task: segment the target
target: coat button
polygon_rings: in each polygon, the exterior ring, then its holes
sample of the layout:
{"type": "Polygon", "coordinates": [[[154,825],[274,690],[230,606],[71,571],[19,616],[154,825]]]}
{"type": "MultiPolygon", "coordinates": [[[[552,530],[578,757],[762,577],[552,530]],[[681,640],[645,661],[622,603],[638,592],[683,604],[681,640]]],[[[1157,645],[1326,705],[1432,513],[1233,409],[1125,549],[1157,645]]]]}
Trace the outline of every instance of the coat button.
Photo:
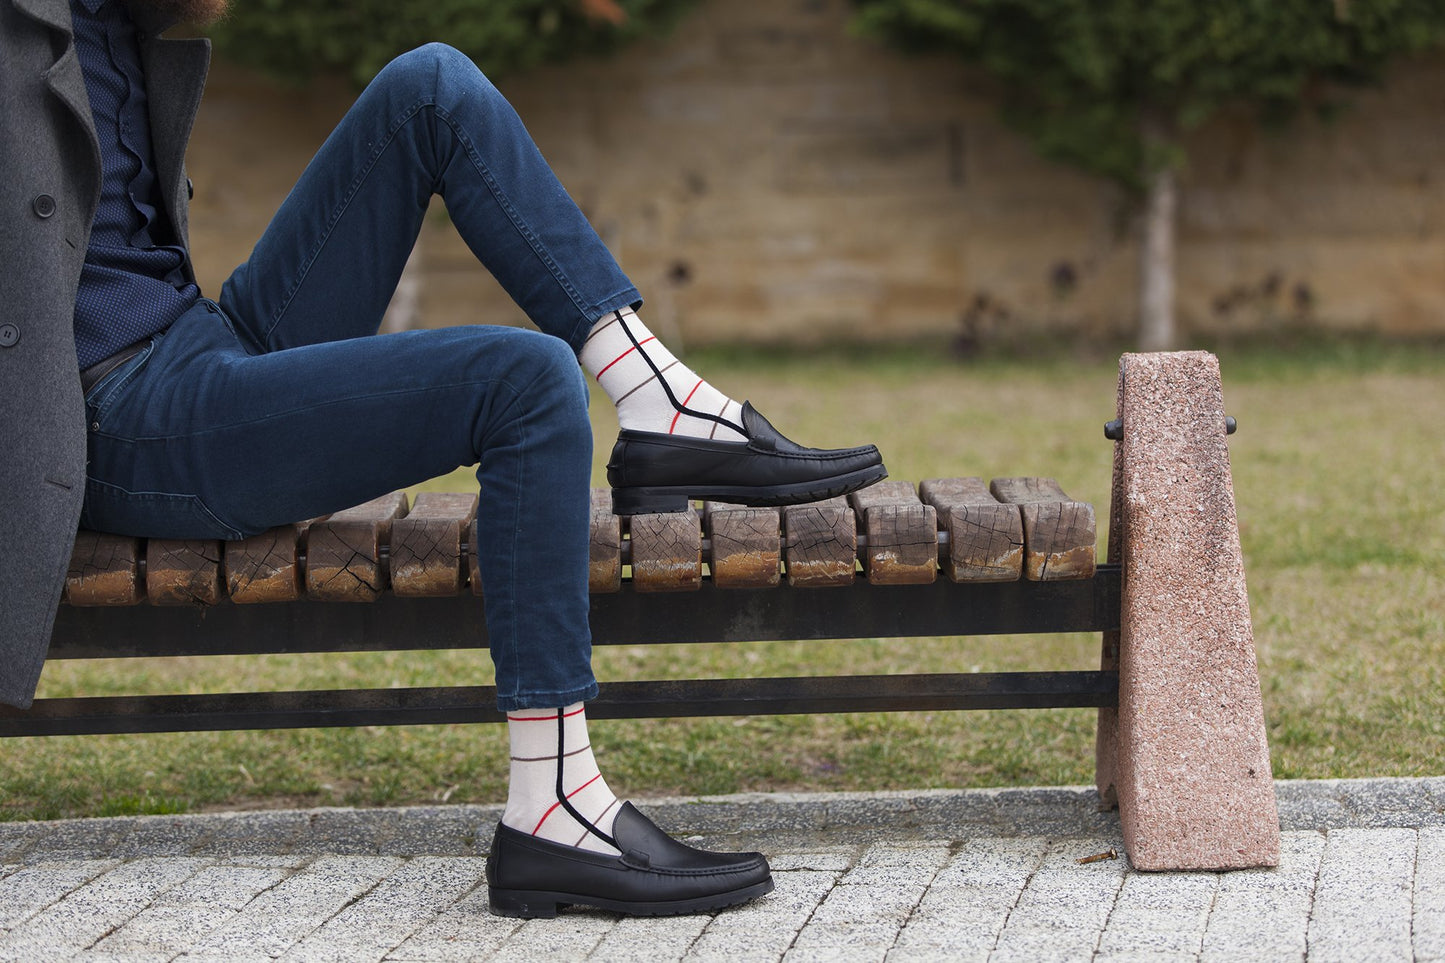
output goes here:
{"type": "Polygon", "coordinates": [[[193,181],[190,177],[186,177],[187,194],[188,200],[193,199],[195,193],[193,181]]]}
{"type": "Polygon", "coordinates": [[[55,199],[50,195],[45,193],[41,193],[34,198],[32,205],[34,213],[41,218],[49,218],[55,213],[56,207],[55,199]]]}
{"type": "Polygon", "coordinates": [[[8,348],[18,343],[20,336],[20,330],[17,325],[10,323],[0,324],[0,348],[8,348]]]}

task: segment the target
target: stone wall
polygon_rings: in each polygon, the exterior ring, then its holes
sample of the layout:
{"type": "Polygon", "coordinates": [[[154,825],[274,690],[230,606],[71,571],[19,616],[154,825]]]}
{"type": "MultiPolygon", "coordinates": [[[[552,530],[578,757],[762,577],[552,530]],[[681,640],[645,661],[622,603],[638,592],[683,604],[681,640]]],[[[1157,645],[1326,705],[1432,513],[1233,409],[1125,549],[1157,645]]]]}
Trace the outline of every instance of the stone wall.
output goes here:
{"type": "MultiPolygon", "coordinates": [[[[1038,158],[1026,142],[994,121],[988,79],[947,60],[910,60],[847,35],[847,0],[707,0],[670,38],[633,48],[620,58],[543,69],[501,82],[567,187],[645,293],[652,326],[681,342],[859,339],[1058,330],[1108,335],[1133,329],[1137,253],[1133,222],[1119,193],[1104,182],[1038,158]]],[[[1238,331],[1294,321],[1399,334],[1445,333],[1445,124],[1445,56],[1398,66],[1383,89],[1360,93],[1335,123],[1305,117],[1281,133],[1262,131],[1244,116],[1219,118],[1192,137],[1181,202],[1179,312],[1186,331],[1238,331]]],[[[299,171],[353,96],[337,84],[288,91],[221,63],[216,65],[189,162],[196,187],[192,242],[208,293],[247,251],[299,171]]],[[[519,321],[518,311],[475,264],[436,204],[416,258],[420,313],[426,325],[519,321]]]]}

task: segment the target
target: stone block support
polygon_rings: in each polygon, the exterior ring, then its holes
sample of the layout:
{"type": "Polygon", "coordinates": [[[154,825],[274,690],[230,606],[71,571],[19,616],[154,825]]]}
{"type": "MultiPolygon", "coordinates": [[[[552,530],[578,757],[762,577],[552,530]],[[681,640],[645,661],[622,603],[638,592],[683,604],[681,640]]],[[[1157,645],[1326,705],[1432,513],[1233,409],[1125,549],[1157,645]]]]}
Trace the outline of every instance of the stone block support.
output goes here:
{"type": "Polygon", "coordinates": [[[1119,709],[1100,712],[1099,790],[1106,802],[1117,802],[1130,863],[1143,870],[1225,869],[1278,864],[1280,835],[1226,440],[1226,419],[1217,357],[1201,351],[1125,355],[1121,360],[1118,414],[1123,428],[1115,450],[1109,557],[1124,569],[1121,632],[1105,637],[1104,664],[1120,671],[1119,709]]]}

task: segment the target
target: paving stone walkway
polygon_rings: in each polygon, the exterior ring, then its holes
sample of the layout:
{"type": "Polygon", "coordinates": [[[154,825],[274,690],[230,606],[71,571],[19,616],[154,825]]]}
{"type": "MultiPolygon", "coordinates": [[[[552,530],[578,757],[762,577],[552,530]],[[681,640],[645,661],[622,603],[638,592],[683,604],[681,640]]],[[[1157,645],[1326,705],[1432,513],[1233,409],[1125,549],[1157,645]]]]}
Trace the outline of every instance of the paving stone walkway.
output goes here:
{"type": "Polygon", "coordinates": [[[1129,869],[1115,815],[1098,812],[1091,789],[978,790],[872,794],[762,795],[650,802],[644,808],[668,829],[707,846],[762,849],[772,859],[778,888],[770,896],[719,914],[642,921],[594,911],[567,911],[553,921],[492,918],[487,912],[483,854],[498,810],[488,807],[272,812],[0,824],[0,961],[185,961],[189,963],[534,960],[879,961],[1445,960],[1445,779],[1278,783],[1284,846],[1279,868],[1221,873],[1141,873],[1129,869]]]}

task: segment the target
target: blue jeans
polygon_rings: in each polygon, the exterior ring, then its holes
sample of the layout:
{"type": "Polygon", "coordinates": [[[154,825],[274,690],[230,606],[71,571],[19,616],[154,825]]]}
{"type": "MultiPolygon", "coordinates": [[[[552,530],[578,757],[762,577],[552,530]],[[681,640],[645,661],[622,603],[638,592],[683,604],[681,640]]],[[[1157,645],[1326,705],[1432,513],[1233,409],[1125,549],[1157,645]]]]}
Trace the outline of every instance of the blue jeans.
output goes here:
{"type": "Polygon", "coordinates": [[[447,47],[432,44],[397,59],[377,76],[317,154],[249,257],[223,285],[219,303],[204,299],[87,393],[91,462],[82,524],[94,529],[148,537],[232,539],[339,509],[473,463],[481,491],[478,522],[487,624],[501,710],[558,706],[595,697],[588,626],[587,557],[591,441],[586,389],[575,354],[596,319],[641,298],[547,166],[511,107],[468,59],[447,47]],[[376,332],[433,194],[441,194],[462,238],[542,332],[486,325],[381,335],[376,332]]]}

